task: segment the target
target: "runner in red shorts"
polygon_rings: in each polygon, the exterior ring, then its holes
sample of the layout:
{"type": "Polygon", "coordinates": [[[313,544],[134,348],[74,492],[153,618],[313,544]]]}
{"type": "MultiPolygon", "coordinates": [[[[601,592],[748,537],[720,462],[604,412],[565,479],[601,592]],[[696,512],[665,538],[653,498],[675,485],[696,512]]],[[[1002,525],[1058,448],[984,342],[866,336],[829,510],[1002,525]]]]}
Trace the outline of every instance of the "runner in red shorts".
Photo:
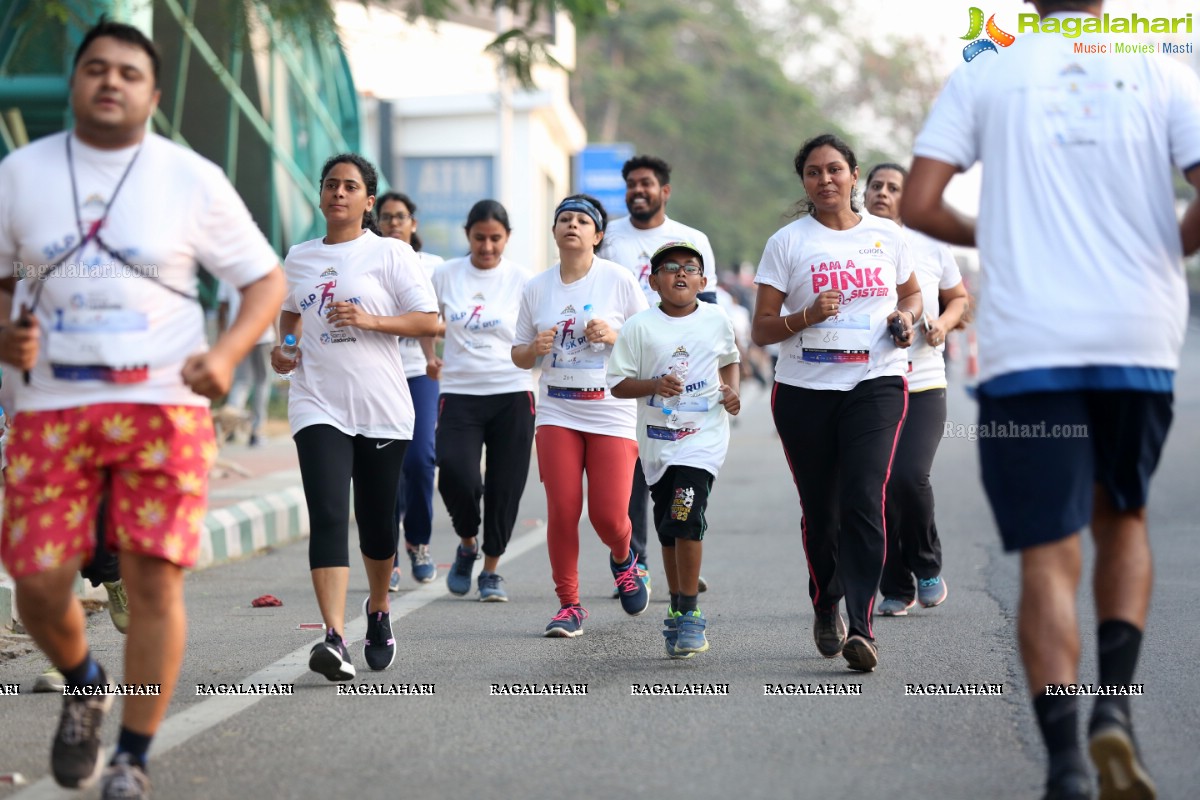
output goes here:
{"type": "Polygon", "coordinates": [[[185,637],[183,570],[194,563],[206,510],[207,474],[217,452],[207,404],[228,391],[234,370],[280,307],[285,283],[277,257],[219,167],[145,129],[158,99],[158,55],[152,43],[136,28],[103,20],[87,34],[76,52],[70,98],[74,129],[38,140],[0,162],[0,264],[14,264],[14,274],[0,281],[0,292],[13,294],[14,321],[0,332],[0,360],[17,367],[16,412],[10,433],[1,555],[16,584],[17,607],[25,627],[65,680],[64,705],[50,757],[53,776],[64,787],[90,784],[99,775],[100,726],[113,698],[106,673],[89,654],[82,607],[71,591],[75,575],[94,549],[96,508],[101,494],[110,493],[106,542],[120,553],[130,612],[123,684],[159,690],[127,698],[115,756],[105,773],[103,797],[147,797],[146,753],[166,710],[181,666],[185,637]],[[242,290],[239,318],[206,353],[203,311],[197,299],[198,263],[242,290]]]}

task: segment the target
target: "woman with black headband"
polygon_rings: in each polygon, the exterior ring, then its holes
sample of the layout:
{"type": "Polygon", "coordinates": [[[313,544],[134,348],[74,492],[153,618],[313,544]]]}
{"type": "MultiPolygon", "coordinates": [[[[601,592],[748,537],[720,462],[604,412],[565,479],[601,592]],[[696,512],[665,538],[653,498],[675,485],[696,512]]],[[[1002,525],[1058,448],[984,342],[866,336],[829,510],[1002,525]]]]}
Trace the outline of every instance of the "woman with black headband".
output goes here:
{"type": "Polygon", "coordinates": [[[536,437],[540,474],[546,489],[548,508],[548,550],[561,608],[546,628],[546,636],[571,638],[580,634],[588,612],[580,605],[578,581],[579,526],[583,505],[583,477],[586,473],[589,520],[611,553],[610,565],[625,612],[636,616],[648,607],[649,591],[638,575],[637,556],[630,548],[631,527],[627,509],[636,456],[636,401],[615,399],[607,389],[606,367],[621,325],[632,315],[648,307],[637,281],[626,268],[595,256],[608,219],[600,203],[587,195],[573,195],[562,201],[554,213],[553,234],[559,251],[560,263],[530,280],[525,289],[511,358],[517,366],[528,369],[541,365],[536,437]]]}

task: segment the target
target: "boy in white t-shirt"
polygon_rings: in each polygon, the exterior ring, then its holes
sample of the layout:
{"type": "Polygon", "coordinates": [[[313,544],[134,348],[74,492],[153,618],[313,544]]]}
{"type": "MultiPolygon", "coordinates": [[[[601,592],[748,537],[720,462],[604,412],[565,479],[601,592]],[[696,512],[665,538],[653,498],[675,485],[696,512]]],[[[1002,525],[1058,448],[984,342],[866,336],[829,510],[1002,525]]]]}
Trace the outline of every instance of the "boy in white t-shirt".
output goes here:
{"type": "Polygon", "coordinates": [[[608,365],[608,382],[614,398],[647,398],[638,407],[637,435],[640,455],[653,503],[653,518],[663,550],[663,563],[671,596],[664,632],[668,656],[686,659],[709,648],[705,634],[706,620],[697,603],[707,500],[729,445],[729,416],[739,413],[739,356],[731,321],[718,307],[696,300],[706,284],[703,257],[697,246],[680,241],[665,244],[652,255],[650,283],[662,299],[658,306],[634,315],[622,329],[608,365]]]}

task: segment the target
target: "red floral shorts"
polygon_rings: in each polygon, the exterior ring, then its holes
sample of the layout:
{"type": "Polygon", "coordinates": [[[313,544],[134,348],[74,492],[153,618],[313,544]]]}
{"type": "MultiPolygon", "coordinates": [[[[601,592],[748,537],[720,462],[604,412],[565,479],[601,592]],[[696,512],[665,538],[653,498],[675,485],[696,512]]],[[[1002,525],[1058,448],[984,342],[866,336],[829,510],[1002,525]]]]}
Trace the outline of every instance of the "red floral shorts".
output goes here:
{"type": "Polygon", "coordinates": [[[185,567],[195,564],[207,509],[208,474],[218,452],[208,408],[127,403],[106,403],[60,410],[19,412],[11,422],[8,438],[3,530],[0,534],[0,556],[14,579],[55,569],[81,555],[85,564],[94,550],[96,515],[102,493],[109,492],[108,516],[103,525],[107,543],[113,550],[138,552],[185,567]]]}

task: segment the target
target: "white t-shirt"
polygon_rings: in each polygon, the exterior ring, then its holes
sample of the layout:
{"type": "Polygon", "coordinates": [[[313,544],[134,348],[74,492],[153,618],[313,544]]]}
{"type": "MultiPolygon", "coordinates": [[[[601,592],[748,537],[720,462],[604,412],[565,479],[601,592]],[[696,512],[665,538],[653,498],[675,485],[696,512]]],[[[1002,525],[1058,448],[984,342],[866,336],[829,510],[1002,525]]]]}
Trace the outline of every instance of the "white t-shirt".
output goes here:
{"type": "Polygon", "coordinates": [[[647,308],[647,302],[631,273],[620,265],[595,256],[587,276],[569,285],[562,282],[558,265],[531,278],[526,285],[521,304],[514,345],[525,345],[533,342],[539,332],[556,326],[558,330],[553,351],[542,358],[536,426],[555,425],[586,432],[636,439],[636,401],[613,398],[607,388],[606,368],[612,349],[609,345],[596,352],[585,338],[584,304],[592,304],[594,317],[603,319],[618,332],[628,318],[647,308]]]}
{"type": "Polygon", "coordinates": [[[16,151],[0,162],[0,262],[5,276],[60,264],[45,280],[20,279],[14,295],[13,318],[18,318],[21,305],[37,302],[36,314],[42,333],[41,350],[27,387],[17,373],[5,377],[17,382],[16,410],[52,410],[109,402],[119,402],[208,407],[210,401],[190,390],[179,376],[185,359],[207,349],[204,311],[198,302],[170,291],[161,283],[194,298],[198,293],[198,262],[219,278],[241,287],[257,281],[277,266],[278,258],[220,168],[195,153],[152,133],[139,146],[117,150],[95,150],[65,131],[42,138],[16,151]],[[92,241],[71,255],[82,238],[72,201],[72,178],[65,153],[69,134],[83,236],[104,217],[98,238],[123,257],[123,264],[92,241]],[[136,151],[136,159],[114,201],[113,193],[136,151]],[[142,277],[133,266],[158,278],[142,277]]]}
{"type": "Polygon", "coordinates": [[[618,263],[630,271],[638,281],[649,305],[654,307],[659,301],[659,295],[649,286],[650,258],[659,247],[671,241],[685,241],[694,245],[702,252],[705,274],[714,284],[716,279],[716,261],[707,236],[700,231],[668,218],[658,227],[642,230],[633,226],[631,217],[627,216],[610,222],[605,232],[598,255],[603,258],[618,263]]]}
{"type": "Polygon", "coordinates": [[[435,270],[433,282],[441,312],[446,324],[444,361],[439,392],[482,396],[533,390],[531,371],[519,368],[512,362],[511,353],[525,286],[532,276],[527,269],[505,258],[494,268],[483,270],[473,267],[468,256],[444,263],[435,270]]]}
{"type": "Polygon", "coordinates": [[[397,316],[412,312],[437,312],[433,286],[410,246],[399,240],[380,237],[368,230],[352,241],[330,245],[317,238],[291,247],[285,260],[289,289],[282,309],[301,315],[300,360],[292,378],[289,393],[289,420],[293,434],[310,425],[328,424],[347,434],[382,439],[412,439],[414,411],[395,335],[351,327],[335,328],[326,321],[325,314],[331,302],[348,301],[359,304],[368,315],[397,316]]]}
{"type": "MultiPolygon", "coordinates": [[[[419,339],[410,337],[403,337],[399,339],[406,380],[426,374],[427,361],[419,339]]],[[[443,263],[443,259],[439,256],[427,253],[423,251],[414,252],[426,274],[432,280],[434,271],[439,264],[443,263]]]]}
{"type": "MultiPolygon", "coordinates": [[[[905,228],[913,263],[921,290],[925,318],[936,319],[939,315],[939,302],[940,290],[952,289],[962,282],[960,271],[949,247],[913,229],[905,228]]],[[[925,337],[925,329],[921,328],[914,335],[913,344],[906,350],[909,362],[908,387],[910,392],[947,387],[944,357],[945,343],[935,347],[928,344],[925,337]]]]}
{"type": "Polygon", "coordinates": [[[1200,165],[1200,76],[1163,54],[1074,55],[1074,46],[1113,42],[1112,37],[1040,35],[1019,36],[1013,45],[960,66],[945,86],[916,142],[914,154],[966,169],[978,161],[985,163],[977,238],[986,277],[977,319],[981,391],[989,380],[1014,373],[1019,385],[1032,370],[1079,373],[1079,368],[1122,367],[1126,379],[1109,388],[1152,388],[1140,379],[1157,372],[1169,382],[1178,365],[1186,324],[1188,298],[1172,180],[1173,171],[1200,165]]]}
{"type": "Polygon", "coordinates": [[[729,437],[729,417],[721,403],[719,368],[739,361],[733,327],[728,315],[716,306],[701,302],[693,313],[678,318],[669,316],[656,307],[634,315],[623,327],[608,365],[609,389],[627,378],[644,380],[657,379],[679,364],[685,386],[683,395],[669,400],[657,395],[637,400],[637,434],[639,453],[648,485],[660,481],[669,466],[688,466],[706,470],[716,477],[725,459],[729,437]]]}
{"type": "MultiPolygon", "coordinates": [[[[227,314],[227,324],[231,326],[240,311],[241,299],[241,293],[239,289],[226,281],[220,281],[218,286],[217,301],[228,305],[227,314]]],[[[274,325],[269,325],[255,345],[273,345],[275,341],[274,325]]]]}
{"type": "Polygon", "coordinates": [[[776,369],[777,382],[809,389],[851,390],[861,381],[884,376],[904,376],[908,361],[902,348],[896,347],[888,330],[887,317],[898,307],[897,285],[905,282],[912,273],[912,262],[903,228],[890,220],[863,214],[859,224],[843,232],[826,227],[811,216],[803,216],[776,232],[767,243],[754,282],[769,285],[785,293],[784,307],[798,310],[810,305],[819,293],[836,289],[842,292],[840,314],[804,329],[782,342],[776,369]]]}

